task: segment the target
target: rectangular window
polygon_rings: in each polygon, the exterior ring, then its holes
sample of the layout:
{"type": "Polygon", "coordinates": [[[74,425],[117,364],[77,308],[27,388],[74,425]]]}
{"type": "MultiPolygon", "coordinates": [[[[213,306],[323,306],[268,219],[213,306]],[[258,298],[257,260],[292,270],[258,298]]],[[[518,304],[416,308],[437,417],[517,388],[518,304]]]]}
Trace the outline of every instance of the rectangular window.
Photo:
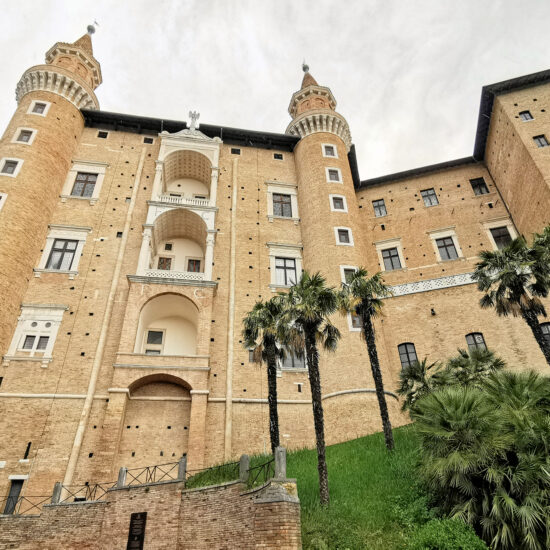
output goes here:
{"type": "Polygon", "coordinates": [[[305,359],[305,355],[298,356],[298,355],[286,349],[285,357],[282,362],[282,369],[306,369],[305,359]]]}
{"type": "Polygon", "coordinates": [[[99,131],[97,135],[98,138],[106,139],[108,136],[108,132],[106,131],[99,131]]]}
{"type": "Polygon", "coordinates": [[[329,181],[334,182],[339,182],[341,181],[340,177],[340,173],[338,169],[329,168],[328,171],[328,177],[329,181]]]}
{"type": "Polygon", "coordinates": [[[467,335],[466,336],[466,340],[469,350],[478,349],[486,349],[486,346],[483,335],[482,333],[472,333],[467,335]]]}
{"type": "Polygon", "coordinates": [[[251,363],[255,363],[255,350],[253,349],[249,349],[249,362],[251,363]]]}
{"type": "Polygon", "coordinates": [[[522,121],[528,121],[533,120],[533,117],[530,111],[526,110],[519,113],[519,116],[522,121]]]}
{"type": "Polygon", "coordinates": [[[398,346],[398,351],[402,368],[408,367],[417,361],[417,357],[415,347],[413,343],[404,343],[399,345],[398,346]]]}
{"type": "Polygon", "coordinates": [[[338,242],[340,243],[349,244],[350,242],[350,234],[349,230],[345,229],[338,229],[338,242]]]}
{"type": "Polygon", "coordinates": [[[361,319],[359,315],[351,314],[351,320],[352,328],[357,329],[361,329],[362,327],[361,319]]]}
{"type": "Polygon", "coordinates": [[[153,138],[149,137],[145,137],[143,141],[144,144],[153,144],[154,140],[153,138]]]}
{"type": "Polygon", "coordinates": [[[70,270],[72,265],[76,249],[78,244],[78,240],[55,239],[46,265],[46,269],[63,270],[70,270]]]}
{"type": "Polygon", "coordinates": [[[536,144],[539,148],[548,146],[549,144],[545,136],[546,135],[540,135],[538,136],[534,136],[533,139],[536,144]]]}
{"type": "Polygon", "coordinates": [[[288,286],[296,284],[296,263],[295,259],[289,258],[280,258],[275,258],[276,278],[276,284],[288,286]]]}
{"type": "Polygon", "coordinates": [[[36,339],[36,336],[32,335],[26,335],[25,338],[23,345],[23,349],[26,350],[32,350],[34,347],[34,343],[36,339]]]}
{"type": "Polygon", "coordinates": [[[332,197],[333,205],[333,209],[336,210],[345,210],[344,202],[344,198],[342,197],[332,197]]]}
{"type": "Polygon", "coordinates": [[[477,178],[470,180],[471,185],[475,195],[480,195],[486,194],[490,193],[485,182],[483,178],[477,178]]]}
{"type": "Polygon", "coordinates": [[[343,272],[344,274],[344,278],[346,283],[349,283],[352,277],[356,270],[351,268],[344,268],[343,272]]]}
{"type": "Polygon", "coordinates": [[[38,341],[36,349],[42,351],[46,349],[49,339],[49,337],[47,336],[40,336],[38,340],[38,341]]]}
{"type": "Polygon", "coordinates": [[[173,247],[173,243],[165,243],[165,245],[164,250],[167,251],[172,251],[173,247]]]}
{"type": "Polygon", "coordinates": [[[509,232],[507,227],[503,227],[491,228],[490,230],[496,245],[499,250],[503,248],[509,244],[513,240],[509,232]]]}
{"type": "Polygon", "coordinates": [[[24,482],[24,480],[17,480],[13,479],[15,480],[11,480],[11,484],[10,489],[3,512],[3,514],[14,514],[15,510],[16,510],[20,495],[24,482]]]}
{"type": "Polygon", "coordinates": [[[283,154],[279,153],[274,153],[274,159],[277,160],[283,160],[283,154]]]}
{"type": "Polygon", "coordinates": [[[164,333],[161,331],[156,331],[150,330],[147,334],[147,344],[160,345],[162,345],[163,341],[163,337],[164,333]]]}
{"type": "Polygon", "coordinates": [[[273,193],[273,212],[274,216],[287,217],[292,217],[291,196],[285,194],[273,193]]]}
{"type": "Polygon", "coordinates": [[[29,143],[32,137],[33,133],[32,131],[28,130],[21,130],[17,138],[17,141],[25,143],[29,143]]]}
{"type": "Polygon", "coordinates": [[[190,272],[200,272],[201,265],[201,261],[198,259],[189,259],[188,262],[187,271],[190,272]]]}
{"type": "Polygon", "coordinates": [[[92,197],[95,186],[97,180],[98,174],[90,173],[78,172],[71,192],[71,196],[92,197]]]}
{"type": "Polygon", "coordinates": [[[14,174],[18,164],[18,161],[6,160],[3,165],[1,173],[6,174],[14,174]]]}
{"type": "Polygon", "coordinates": [[[399,269],[401,269],[401,263],[397,247],[382,250],[382,256],[385,270],[388,271],[399,269]]]}
{"type": "Polygon", "coordinates": [[[429,207],[432,206],[438,205],[438,199],[436,194],[434,188],[430,188],[432,189],[421,190],[421,195],[424,201],[425,206],[429,207]]]}
{"type": "Polygon", "coordinates": [[[336,150],[334,146],[332,145],[324,145],[324,156],[327,157],[331,157],[335,158],[336,156],[336,150]]]}
{"type": "Polygon", "coordinates": [[[384,199],[378,199],[380,200],[376,200],[372,201],[374,212],[376,217],[381,217],[387,215],[387,211],[385,205],[384,199]]]}
{"type": "Polygon", "coordinates": [[[239,155],[241,154],[241,150],[238,148],[231,148],[231,154],[239,155]]]}
{"type": "Polygon", "coordinates": [[[448,260],[453,260],[458,258],[458,254],[452,237],[443,237],[445,238],[436,239],[436,244],[438,248],[441,260],[445,261],[448,260]]]}
{"type": "Polygon", "coordinates": [[[157,349],[146,349],[145,352],[146,355],[159,355],[161,354],[161,350],[157,349]]]}
{"type": "Polygon", "coordinates": [[[161,270],[171,270],[172,258],[168,257],[159,257],[158,262],[158,269],[161,270]]]}
{"type": "Polygon", "coordinates": [[[46,109],[46,104],[44,103],[36,102],[32,110],[32,113],[40,114],[44,114],[44,113],[46,109]]]}

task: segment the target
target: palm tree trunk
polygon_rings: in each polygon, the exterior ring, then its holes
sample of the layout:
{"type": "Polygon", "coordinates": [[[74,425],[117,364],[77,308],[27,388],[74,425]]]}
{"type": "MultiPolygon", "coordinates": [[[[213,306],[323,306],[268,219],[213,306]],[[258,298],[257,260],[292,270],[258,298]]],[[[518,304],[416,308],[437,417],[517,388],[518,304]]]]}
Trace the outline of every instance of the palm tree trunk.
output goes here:
{"type": "Polygon", "coordinates": [[[536,314],[530,311],[526,310],[522,310],[521,314],[523,318],[530,328],[532,332],[534,337],[538,344],[549,366],[550,366],[550,344],[547,342],[543,333],[536,314]]]}
{"type": "Polygon", "coordinates": [[[318,461],[318,467],[320,498],[320,502],[322,506],[327,506],[330,500],[329,493],[324,434],[324,418],[322,405],[318,350],[317,349],[314,335],[306,331],[305,336],[305,342],[306,354],[312,400],[314,425],[315,430],[318,461]]]}
{"type": "Polygon", "coordinates": [[[368,314],[363,314],[362,318],[364,335],[367,346],[369,358],[377,396],[383,427],[386,448],[391,451],[394,449],[394,442],[391,424],[384,392],[384,388],[376,346],[374,329],[372,319],[368,314]]]}
{"type": "Polygon", "coordinates": [[[277,403],[277,368],[275,351],[271,349],[267,351],[267,366],[268,388],[268,398],[269,414],[271,447],[273,455],[275,455],[275,449],[280,445],[278,412],[277,403]]]}

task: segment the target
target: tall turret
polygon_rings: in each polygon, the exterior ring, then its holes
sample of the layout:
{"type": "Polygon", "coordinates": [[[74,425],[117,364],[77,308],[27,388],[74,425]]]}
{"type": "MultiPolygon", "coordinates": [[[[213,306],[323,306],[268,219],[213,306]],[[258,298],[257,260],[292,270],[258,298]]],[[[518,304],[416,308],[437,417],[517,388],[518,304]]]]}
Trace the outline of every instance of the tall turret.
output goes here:
{"type": "Polygon", "coordinates": [[[0,272],[0,355],[6,353],[22,300],[39,258],[51,218],[84,126],[84,119],[79,109],[97,109],[99,105],[94,91],[101,82],[101,72],[99,64],[93,55],[91,35],[95,27],[89,26],[88,33],[73,43],[57,42],[46,54],[45,64],[34,66],[25,71],[16,87],[17,108],[0,142],[0,272]]]}

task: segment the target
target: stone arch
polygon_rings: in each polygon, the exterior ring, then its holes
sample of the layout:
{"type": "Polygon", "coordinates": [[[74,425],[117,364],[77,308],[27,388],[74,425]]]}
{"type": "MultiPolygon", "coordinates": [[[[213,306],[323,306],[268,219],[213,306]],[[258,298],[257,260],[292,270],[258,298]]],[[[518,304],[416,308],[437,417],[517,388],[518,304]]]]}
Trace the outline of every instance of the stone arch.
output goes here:
{"type": "Polygon", "coordinates": [[[139,317],[134,348],[134,353],[142,353],[150,355],[170,355],[183,356],[196,354],[199,320],[199,310],[196,304],[188,297],[173,293],[162,293],[153,297],[146,302],[141,309],[139,317]]]}
{"type": "Polygon", "coordinates": [[[178,150],[168,154],[164,160],[164,192],[169,194],[181,196],[188,199],[200,197],[208,199],[211,191],[212,162],[204,155],[196,151],[186,150],[178,150]]]}

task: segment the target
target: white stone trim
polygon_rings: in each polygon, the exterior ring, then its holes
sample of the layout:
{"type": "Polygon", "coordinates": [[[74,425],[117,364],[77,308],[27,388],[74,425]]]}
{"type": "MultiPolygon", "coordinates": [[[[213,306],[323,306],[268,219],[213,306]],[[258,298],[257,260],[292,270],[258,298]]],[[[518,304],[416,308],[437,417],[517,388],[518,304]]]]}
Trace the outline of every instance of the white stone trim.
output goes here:
{"type": "Polygon", "coordinates": [[[57,334],[62,321],[64,312],[68,310],[68,306],[60,304],[21,304],[21,312],[7,353],[4,357],[4,364],[6,367],[11,359],[20,360],[25,360],[31,358],[42,361],[44,367],[51,359],[54,346],[57,334]],[[49,338],[47,346],[43,351],[34,349],[30,350],[23,349],[23,344],[26,336],[35,336],[37,344],[39,336],[46,336],[49,338]],[[36,353],[42,354],[35,358],[36,353]]]}
{"type": "Polygon", "coordinates": [[[329,167],[325,167],[326,181],[328,183],[338,184],[342,184],[343,182],[342,173],[340,168],[331,166],[329,167]],[[336,170],[338,173],[338,180],[331,180],[329,177],[329,170],[336,170]]]}
{"type": "Polygon", "coordinates": [[[338,150],[336,144],[330,143],[323,143],[321,144],[322,148],[322,153],[323,157],[328,158],[332,158],[337,159],[339,158],[338,154],[338,150]],[[333,147],[335,154],[333,155],[327,155],[326,153],[326,149],[324,149],[328,146],[333,147]]]}
{"type": "Polygon", "coordinates": [[[463,254],[460,246],[458,240],[455,230],[455,225],[450,227],[429,231],[427,232],[430,237],[438,262],[443,262],[454,261],[452,260],[442,260],[436,240],[447,237],[451,237],[453,241],[458,257],[457,259],[463,258],[463,254]]]}
{"type": "Polygon", "coordinates": [[[351,269],[357,272],[358,268],[357,266],[347,265],[341,265],[339,266],[340,270],[341,280],[342,283],[346,283],[345,272],[345,270],[350,269],[351,269]]]}
{"type": "Polygon", "coordinates": [[[12,143],[23,145],[28,145],[28,146],[32,145],[37,133],[37,130],[33,128],[27,127],[17,127],[13,136],[11,142],[12,143]],[[28,142],[21,141],[17,139],[22,131],[28,131],[32,132],[31,136],[28,142]]]}
{"type": "Polygon", "coordinates": [[[348,211],[347,200],[345,196],[340,194],[329,194],[329,196],[330,208],[332,212],[348,213],[348,211]],[[334,208],[333,202],[333,198],[341,198],[343,201],[344,208],[342,209],[338,209],[334,208]]]}
{"type": "MultiPolygon", "coordinates": [[[[309,135],[320,132],[334,134],[340,137],[344,143],[348,152],[350,151],[352,140],[350,131],[346,120],[338,113],[334,111],[328,112],[325,110],[317,110],[313,111],[307,111],[299,115],[291,121],[285,133],[303,138],[309,135]]],[[[301,92],[297,92],[293,97],[297,96],[301,92]]]]}
{"type": "Polygon", "coordinates": [[[72,160],[72,165],[67,175],[61,194],[61,202],[65,202],[70,199],[88,200],[91,205],[95,204],[98,200],[105,176],[106,170],[109,166],[109,164],[104,162],[83,160],[72,160]],[[72,196],[71,193],[76,180],[77,174],[80,172],[91,173],[97,174],[97,179],[95,184],[93,193],[91,197],[86,197],[72,196]]]}
{"type": "Polygon", "coordinates": [[[353,314],[349,313],[345,316],[347,317],[348,327],[349,332],[360,332],[363,330],[359,327],[354,327],[353,324],[352,319],[352,315],[353,314]]]}
{"type": "Polygon", "coordinates": [[[27,475],[11,475],[7,478],[11,481],[12,480],[27,480],[29,476],[27,475]]]}
{"type": "Polygon", "coordinates": [[[334,230],[336,245],[341,246],[354,246],[354,242],[353,235],[351,228],[343,226],[334,227],[334,230]],[[341,242],[340,243],[338,232],[340,230],[347,230],[348,232],[349,237],[350,241],[349,243],[341,242]]]}
{"type": "Polygon", "coordinates": [[[26,114],[30,114],[36,116],[46,117],[50,108],[51,104],[52,103],[44,100],[32,100],[26,114]],[[34,106],[35,108],[36,103],[40,103],[45,104],[45,108],[43,113],[41,113],[33,112],[34,106]]]}
{"type": "Polygon", "coordinates": [[[511,219],[506,216],[503,217],[495,218],[486,222],[482,223],[483,227],[485,230],[489,239],[494,250],[498,250],[498,248],[491,232],[491,228],[492,229],[500,227],[505,227],[507,228],[512,239],[518,239],[518,234],[511,219]]]}
{"type": "Polygon", "coordinates": [[[41,271],[49,271],[57,273],[78,273],[78,266],[87,236],[93,229],[89,227],[71,226],[49,224],[49,231],[40,261],[36,270],[35,268],[35,276],[39,276],[41,271]],[[54,243],[55,239],[60,239],[79,240],[70,270],[66,271],[58,270],[51,270],[46,268],[47,261],[54,243]]]}
{"type": "Polygon", "coordinates": [[[394,297],[405,295],[460,286],[471,284],[475,284],[475,282],[472,278],[472,273],[464,273],[462,274],[452,275],[444,277],[424,280],[416,282],[397,285],[390,287],[394,297]]]}
{"type": "Polygon", "coordinates": [[[301,244],[289,244],[269,242],[265,244],[267,245],[269,252],[270,272],[271,274],[269,287],[274,291],[279,288],[288,288],[292,285],[281,285],[276,282],[276,268],[275,261],[276,257],[294,259],[296,268],[296,277],[299,281],[302,271],[302,250],[303,248],[301,244]]]}
{"type": "Polygon", "coordinates": [[[300,221],[299,215],[297,195],[297,185],[273,181],[266,181],[267,189],[267,212],[268,220],[272,223],[274,219],[291,220],[296,224],[300,221]],[[290,195],[291,201],[291,217],[277,216],[273,215],[273,193],[278,194],[283,194],[290,195]]]}
{"type": "MultiPolygon", "coordinates": [[[[406,265],[401,242],[401,238],[393,238],[380,241],[374,243],[376,248],[380,266],[381,266],[381,271],[386,271],[384,262],[382,254],[382,251],[392,248],[397,248],[398,254],[400,261],[401,265],[401,269],[406,269],[406,265]]],[[[393,271],[400,271],[398,270],[390,270],[393,271]]]]}
{"type": "Polygon", "coordinates": [[[12,157],[1,157],[0,162],[0,176],[13,178],[17,177],[20,171],[24,161],[23,159],[12,157]],[[6,161],[12,161],[17,162],[17,166],[12,174],[6,173],[1,172],[3,168],[6,161]]]}
{"type": "Polygon", "coordinates": [[[7,200],[8,194],[6,193],[0,192],[0,211],[1,211],[7,200]]]}

